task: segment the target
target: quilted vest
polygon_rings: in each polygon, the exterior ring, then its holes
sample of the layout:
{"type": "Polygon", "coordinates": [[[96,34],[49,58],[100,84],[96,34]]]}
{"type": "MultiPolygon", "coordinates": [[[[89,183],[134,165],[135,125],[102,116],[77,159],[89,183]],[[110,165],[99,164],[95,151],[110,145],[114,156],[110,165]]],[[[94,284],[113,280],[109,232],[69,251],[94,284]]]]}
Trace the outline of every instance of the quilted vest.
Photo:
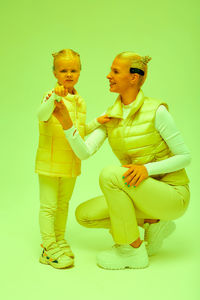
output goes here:
{"type": "MultiPolygon", "coordinates": [[[[71,147],[66,138],[62,127],[58,120],[52,115],[48,121],[39,121],[39,144],[36,157],[36,161],[35,172],[41,174],[49,176],[62,177],[75,177],[81,174],[81,162],[79,158],[75,155],[71,147]]],[[[68,110],[71,118],[74,125],[78,130],[83,139],[85,135],[86,107],[85,102],[75,91],[75,95],[68,94],[67,96],[62,98],[64,103],[68,110]]]]}
{"type": "MultiPolygon", "coordinates": [[[[127,164],[136,164],[141,165],[166,159],[173,156],[169,148],[156,129],[154,123],[156,111],[160,105],[165,105],[168,110],[167,104],[162,101],[144,96],[144,95],[141,89],[133,103],[133,105],[129,114],[125,120],[123,118],[123,109],[120,96],[117,99],[113,106],[109,107],[106,113],[109,117],[113,117],[111,121],[105,124],[109,143],[113,151],[120,161],[122,165],[127,164]]],[[[182,169],[177,171],[160,175],[152,175],[152,177],[172,185],[184,185],[190,182],[184,169],[182,169]]]]}

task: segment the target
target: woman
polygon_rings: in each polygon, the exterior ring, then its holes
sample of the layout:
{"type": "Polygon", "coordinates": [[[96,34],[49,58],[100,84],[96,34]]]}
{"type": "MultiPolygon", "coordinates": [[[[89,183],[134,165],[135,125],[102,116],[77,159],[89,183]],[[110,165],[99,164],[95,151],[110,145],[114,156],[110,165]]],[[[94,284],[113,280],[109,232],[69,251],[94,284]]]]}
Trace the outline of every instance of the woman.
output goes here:
{"type": "Polygon", "coordinates": [[[111,249],[101,252],[97,257],[97,264],[101,267],[109,269],[143,268],[148,266],[148,256],[156,253],[160,248],[164,239],[175,229],[175,224],[171,221],[183,215],[187,208],[190,196],[188,185],[189,181],[184,169],[190,162],[190,154],[167,109],[167,105],[165,102],[144,96],[141,88],[147,76],[147,64],[151,58],[147,56],[143,57],[131,52],[125,52],[118,55],[113,62],[108,77],[110,84],[110,91],[120,94],[115,103],[107,110],[106,115],[110,120],[92,133],[85,142],[81,139],[66,110],[62,104],[58,104],[54,113],[66,131],[66,136],[73,150],[80,159],[85,159],[97,151],[107,137],[113,151],[120,161],[122,166],[108,166],[101,171],[100,178],[100,186],[104,195],[80,204],[76,211],[76,216],[79,223],[87,227],[95,227],[110,228],[115,244],[111,249]],[[140,239],[138,225],[144,226],[147,245],[140,239]]]}

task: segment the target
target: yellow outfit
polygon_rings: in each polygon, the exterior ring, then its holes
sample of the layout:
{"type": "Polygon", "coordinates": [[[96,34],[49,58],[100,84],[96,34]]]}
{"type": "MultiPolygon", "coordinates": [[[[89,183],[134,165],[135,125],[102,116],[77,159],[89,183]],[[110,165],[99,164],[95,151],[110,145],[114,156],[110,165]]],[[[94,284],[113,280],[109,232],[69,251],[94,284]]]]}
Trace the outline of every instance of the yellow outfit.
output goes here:
{"type": "MultiPolygon", "coordinates": [[[[122,177],[128,168],[114,166],[110,166],[103,169],[100,175],[100,186],[104,195],[90,200],[80,205],[76,211],[76,216],[79,223],[87,227],[100,227],[107,228],[111,227],[111,232],[116,243],[121,244],[130,244],[139,237],[138,225],[138,219],[159,219],[166,220],[175,219],[181,216],[185,211],[189,202],[189,197],[188,178],[184,169],[166,174],[161,174],[147,178],[136,188],[126,186],[122,177]]],[[[142,165],[148,163],[166,159],[173,155],[170,151],[167,145],[155,128],[154,121],[157,108],[161,105],[168,106],[161,101],[154,99],[145,97],[140,90],[136,99],[128,116],[125,120],[121,119],[123,114],[121,100],[119,97],[112,107],[107,110],[106,114],[114,119],[105,124],[107,131],[108,139],[113,151],[119,159],[122,165],[127,164],[138,164],[142,165]]]]}
{"type": "MultiPolygon", "coordinates": [[[[81,169],[81,163],[78,157],[74,153],[71,148],[64,134],[63,128],[57,119],[52,115],[49,120],[45,122],[41,121],[39,123],[39,130],[40,134],[39,139],[39,145],[36,158],[36,166],[35,170],[37,173],[49,176],[64,177],[71,178],[80,175],[81,169]]],[[[82,138],[85,136],[86,109],[85,101],[76,93],[75,95],[68,94],[63,100],[68,110],[73,123],[78,130],[82,138]]]]}
{"type": "MultiPolygon", "coordinates": [[[[76,178],[81,172],[81,162],[77,156],[74,153],[64,134],[63,128],[57,119],[53,115],[46,121],[39,121],[39,144],[36,157],[36,161],[35,172],[39,174],[40,196],[40,215],[39,213],[41,235],[42,235],[43,246],[47,249],[57,241],[64,239],[65,229],[68,211],[68,206],[75,184],[76,178]]],[[[73,123],[79,131],[82,138],[96,128],[91,121],[90,126],[86,126],[86,107],[85,102],[75,90],[75,95],[69,94],[62,99],[68,110],[73,123]]]]}
{"type": "MultiPolygon", "coordinates": [[[[167,104],[159,100],[147,97],[146,98],[141,90],[136,99],[128,116],[125,120],[121,120],[123,113],[121,100],[119,96],[114,105],[108,109],[107,114],[115,119],[105,124],[107,130],[108,140],[113,151],[120,161],[122,165],[129,164],[137,164],[141,165],[166,159],[173,155],[170,151],[167,145],[155,128],[154,122],[156,111],[160,105],[165,105],[167,109],[167,104]]],[[[152,177],[173,185],[183,185],[189,182],[188,178],[184,169],[177,171],[162,175],[156,175],[152,177]]]]}

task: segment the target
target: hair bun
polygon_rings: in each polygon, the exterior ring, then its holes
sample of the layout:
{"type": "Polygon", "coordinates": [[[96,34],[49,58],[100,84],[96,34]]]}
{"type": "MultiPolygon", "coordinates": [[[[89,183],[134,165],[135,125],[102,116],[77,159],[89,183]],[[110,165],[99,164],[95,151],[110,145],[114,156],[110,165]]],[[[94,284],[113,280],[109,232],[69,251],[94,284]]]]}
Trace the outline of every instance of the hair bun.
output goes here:
{"type": "Polygon", "coordinates": [[[146,56],[142,57],[141,61],[146,65],[152,58],[149,56],[146,56]]]}

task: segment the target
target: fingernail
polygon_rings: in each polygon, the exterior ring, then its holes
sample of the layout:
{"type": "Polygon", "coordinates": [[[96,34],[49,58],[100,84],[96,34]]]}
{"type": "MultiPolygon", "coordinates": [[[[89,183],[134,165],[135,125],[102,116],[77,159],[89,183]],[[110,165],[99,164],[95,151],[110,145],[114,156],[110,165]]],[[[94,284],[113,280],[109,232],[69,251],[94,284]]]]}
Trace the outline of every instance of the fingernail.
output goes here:
{"type": "Polygon", "coordinates": [[[130,185],[127,186],[130,187],[130,185]]]}
{"type": "Polygon", "coordinates": [[[136,188],[136,186],[133,187],[136,188]]]}
{"type": "Polygon", "coordinates": [[[127,182],[124,183],[127,185],[127,182]]]}
{"type": "Polygon", "coordinates": [[[123,180],[125,177],[126,176],[122,176],[123,180]]]}

